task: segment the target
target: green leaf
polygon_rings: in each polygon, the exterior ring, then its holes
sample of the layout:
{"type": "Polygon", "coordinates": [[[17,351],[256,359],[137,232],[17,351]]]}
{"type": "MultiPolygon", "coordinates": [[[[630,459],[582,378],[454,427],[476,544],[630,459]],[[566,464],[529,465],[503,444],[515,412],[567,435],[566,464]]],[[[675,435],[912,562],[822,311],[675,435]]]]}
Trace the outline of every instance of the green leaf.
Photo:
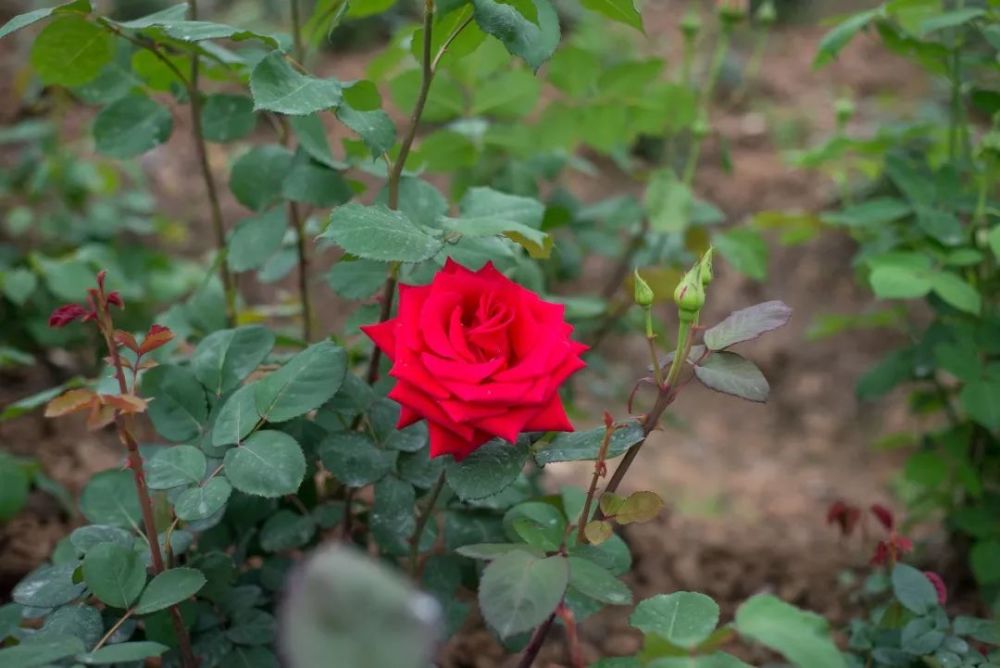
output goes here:
{"type": "Polygon", "coordinates": [[[613,20],[630,26],[644,33],[642,17],[639,11],[635,8],[634,0],[580,0],[583,7],[592,11],[596,11],[613,20]]]}
{"type": "Polygon", "coordinates": [[[261,548],[267,552],[277,552],[299,548],[307,544],[316,533],[316,521],[310,516],[297,513],[290,510],[282,509],[277,512],[266,521],[261,529],[260,540],[261,548]]]}
{"type": "Polygon", "coordinates": [[[960,392],[959,397],[963,408],[973,420],[989,430],[994,432],[1000,430],[1000,404],[997,400],[1000,395],[1000,382],[994,379],[978,380],[966,384],[960,392]]]}
{"type": "Polygon", "coordinates": [[[627,585],[603,568],[589,560],[578,557],[569,557],[570,577],[570,586],[586,596],[610,605],[629,605],[632,601],[632,595],[627,585]]]}
{"type": "Polygon", "coordinates": [[[59,5],[38,9],[14,16],[0,28],[0,39],[16,31],[29,26],[54,14],[69,12],[89,13],[93,9],[89,0],[70,0],[59,5]]]}
{"type": "MultiPolygon", "coordinates": [[[[449,206],[448,202],[442,194],[430,183],[422,179],[413,177],[403,177],[400,182],[399,191],[399,210],[407,216],[411,221],[419,226],[431,228],[435,227],[439,218],[448,212],[449,206]]],[[[388,188],[383,188],[376,199],[377,203],[384,204],[388,202],[388,188]]]]}
{"type": "Polygon", "coordinates": [[[645,205],[651,228],[659,232],[678,233],[687,229],[690,223],[692,207],[694,199],[693,194],[689,187],[677,178],[672,169],[663,169],[653,172],[646,190],[645,205]]]}
{"type": "Polygon", "coordinates": [[[304,149],[300,149],[297,153],[291,167],[282,184],[281,193],[284,198],[292,201],[305,203],[316,207],[325,208],[345,203],[354,196],[354,192],[339,172],[321,163],[314,161],[304,149]]]}
{"type": "Polygon", "coordinates": [[[244,219],[233,229],[227,247],[226,259],[230,269],[236,272],[258,269],[280,249],[287,229],[284,207],[279,206],[258,215],[244,219]]]}
{"type": "Polygon", "coordinates": [[[826,34],[821,41],[813,62],[813,67],[822,67],[835,59],[839,53],[853,38],[859,32],[882,14],[882,8],[877,8],[850,16],[826,34]]]}
{"type": "Polygon", "coordinates": [[[437,607],[396,569],[360,551],[334,543],[310,556],[297,578],[290,579],[287,588],[286,615],[282,625],[287,665],[317,667],[326,666],[396,668],[422,668],[429,665],[437,648],[438,628],[437,607]]]}
{"type": "Polygon", "coordinates": [[[203,520],[215,515],[223,508],[230,497],[232,490],[232,485],[223,477],[213,477],[202,485],[191,487],[180,494],[174,502],[174,510],[177,517],[185,522],[193,522],[203,520]]]}
{"type": "Polygon", "coordinates": [[[529,630],[541,624],[559,604],[566,590],[569,580],[569,562],[565,557],[557,556],[540,558],[523,551],[512,551],[497,558],[486,567],[481,577],[478,597],[481,611],[488,624],[503,638],[529,630]]]}
{"type": "Polygon", "coordinates": [[[715,235],[712,240],[715,247],[726,260],[738,271],[757,280],[763,280],[767,276],[768,253],[766,244],[758,232],[749,228],[733,228],[724,233],[715,235]]]}
{"type": "Polygon", "coordinates": [[[327,275],[328,285],[339,295],[347,299],[366,299],[376,294],[382,287],[386,280],[388,273],[388,266],[382,262],[357,259],[353,260],[342,258],[334,264],[327,275]]]}
{"type": "Polygon", "coordinates": [[[533,258],[546,258],[551,250],[552,241],[548,234],[539,230],[544,216],[544,205],[535,199],[507,194],[485,187],[474,187],[467,192],[460,204],[461,218],[457,220],[451,219],[442,219],[442,224],[469,237],[500,235],[507,236],[527,249],[533,258]]]}
{"type": "Polygon", "coordinates": [[[163,35],[184,42],[198,42],[208,40],[227,39],[235,41],[257,40],[273,50],[279,47],[278,41],[272,36],[223,24],[205,21],[178,20],[177,16],[182,15],[175,6],[148,16],[118,24],[121,28],[150,30],[156,36],[163,35]]]}
{"type": "Polygon", "coordinates": [[[735,311],[718,324],[704,332],[704,342],[708,349],[718,351],[741,342],[752,340],[765,333],[776,329],[787,323],[793,310],[781,301],[770,301],[735,311]]]}
{"type": "Polygon", "coordinates": [[[211,437],[212,446],[222,446],[238,443],[251,432],[261,419],[257,412],[256,395],[256,383],[241,387],[226,399],[215,419],[211,437]]]}
{"type": "Polygon", "coordinates": [[[349,203],[336,209],[331,215],[329,225],[321,236],[332,240],[348,252],[360,258],[383,261],[418,262],[431,258],[443,247],[443,243],[415,225],[406,215],[399,211],[393,211],[381,205],[366,206],[356,203],[349,203]]]}
{"type": "Polygon", "coordinates": [[[139,524],[141,513],[132,472],[115,468],[97,473],[86,483],[80,498],[80,510],[90,523],[130,528],[139,524]]]}
{"type": "Polygon", "coordinates": [[[342,432],[330,434],[318,445],[318,453],[324,465],[340,482],[351,487],[361,487],[376,482],[387,474],[392,468],[394,458],[387,452],[376,448],[374,442],[366,435],[356,432],[342,432]]]}
{"type": "Polygon", "coordinates": [[[114,44],[112,36],[107,30],[80,17],[67,15],[50,23],[34,40],[30,55],[30,62],[45,83],[66,86],[75,86],[83,84],[97,77],[103,66],[112,60],[114,55],[114,44]]]}
{"type": "Polygon", "coordinates": [[[989,232],[987,238],[990,247],[995,257],[1000,259],[1000,225],[995,225],[989,232]]]}
{"type": "Polygon", "coordinates": [[[521,57],[535,70],[551,57],[560,41],[560,29],[558,15],[549,0],[519,0],[514,4],[497,0],[472,0],[475,20],[482,30],[500,40],[511,54],[521,57]],[[536,20],[526,17],[523,11],[518,10],[522,7],[529,11],[533,8],[536,20]]]}
{"type": "Polygon", "coordinates": [[[280,199],[284,181],[293,164],[293,154],[286,148],[276,145],[261,145],[252,148],[237,159],[232,168],[230,176],[229,187],[238,201],[251,210],[260,212],[270,207],[280,199]]]}
{"type": "Polygon", "coordinates": [[[813,613],[801,610],[780,600],[772,595],[761,594],[752,597],[738,608],[735,617],[735,626],[740,634],[753,639],[778,652],[797,665],[813,668],[845,668],[847,664],[830,637],[828,626],[823,618],[813,613]]]}
{"type": "Polygon", "coordinates": [[[395,4],[397,0],[353,0],[350,4],[347,14],[348,17],[355,18],[361,18],[385,12],[395,4]]]}
{"type": "Polygon", "coordinates": [[[225,143],[244,138],[252,132],[256,125],[256,117],[253,106],[253,100],[245,95],[221,94],[213,94],[206,97],[201,108],[201,121],[204,138],[210,141],[225,143]]]}
{"type": "Polygon", "coordinates": [[[77,637],[63,637],[29,643],[24,643],[0,649],[0,665],[12,668],[37,668],[52,665],[61,660],[78,654],[85,651],[84,643],[77,637]]]}
{"type": "Polygon", "coordinates": [[[178,567],[161,572],[152,579],[142,593],[135,607],[135,614],[142,615],[165,609],[181,602],[195,595],[206,584],[206,578],[199,570],[187,567],[178,567]]]}
{"type": "Polygon", "coordinates": [[[141,556],[137,551],[115,543],[104,543],[89,550],[83,562],[83,578],[88,588],[99,600],[112,607],[126,609],[138,598],[146,582],[146,571],[141,556]]]}
{"type": "Polygon", "coordinates": [[[336,114],[339,120],[352,130],[358,134],[371,153],[373,158],[377,158],[387,153],[396,143],[396,127],[392,120],[387,113],[380,109],[360,111],[345,103],[338,108],[336,114]]]}
{"type": "Polygon", "coordinates": [[[258,415],[271,422],[283,422],[316,409],[332,397],[342,384],[346,371],[346,354],[344,349],[327,340],[312,345],[294,356],[282,367],[256,383],[255,398],[258,415]]]}
{"type": "Polygon", "coordinates": [[[535,107],[540,94],[541,86],[539,79],[523,69],[500,71],[489,80],[487,84],[476,87],[473,91],[470,113],[477,116],[485,116],[514,119],[521,118],[531,113],[535,107]]]}
{"type": "MultiPolygon", "coordinates": [[[[43,640],[54,640],[68,636],[77,637],[87,646],[94,646],[104,634],[104,624],[100,613],[96,608],[84,605],[69,605],[57,609],[46,617],[43,625],[38,634],[31,637],[29,642],[33,644],[43,640]]],[[[6,633],[0,628],[0,636],[6,637],[6,633]]],[[[1,660],[0,665],[4,665],[1,660]]]]}
{"type": "Polygon", "coordinates": [[[265,327],[256,325],[215,331],[200,342],[194,352],[191,363],[196,377],[208,390],[218,396],[222,395],[236,387],[264,361],[275,344],[274,334],[265,327]]]}
{"type": "MultiPolygon", "coordinates": [[[[975,543],[970,552],[970,564],[977,581],[984,586],[994,585],[1000,581],[1000,539],[995,538],[987,540],[982,540],[975,543]]],[[[993,644],[1000,644],[996,638],[999,632],[995,620],[993,626],[991,639],[983,641],[993,644]]],[[[984,631],[980,635],[987,635],[984,631]]]]}
{"type": "Polygon", "coordinates": [[[146,372],[142,379],[142,389],[145,396],[150,399],[148,414],[158,433],[166,439],[176,442],[195,440],[201,433],[208,416],[208,408],[204,389],[194,374],[187,368],[171,365],[161,365],[146,372]]]}
{"type": "MultiPolygon", "coordinates": [[[[585,431],[560,433],[548,444],[542,443],[534,452],[535,461],[540,465],[566,461],[585,461],[596,460],[605,434],[605,428],[601,427],[585,431]]],[[[622,455],[635,445],[643,441],[645,437],[641,425],[637,422],[631,422],[626,426],[616,430],[613,434],[608,449],[606,459],[610,460],[622,455]]]]}
{"type": "Polygon", "coordinates": [[[326,134],[326,130],[317,113],[307,115],[289,117],[289,123],[299,143],[299,147],[304,150],[315,160],[334,169],[343,169],[347,167],[347,163],[341,163],[334,159],[326,134]]]}
{"type": "Polygon", "coordinates": [[[681,591],[666,595],[658,595],[641,601],[636,607],[629,619],[630,624],[644,633],[654,634],[680,647],[688,648],[696,646],[711,635],[719,620],[719,606],[709,597],[700,593],[681,591]]]}
{"type": "Polygon", "coordinates": [[[165,142],[170,136],[174,122],[169,111],[143,94],[131,94],[113,102],[99,113],[94,122],[93,132],[98,152],[117,158],[130,158],[141,154],[165,142]]]}
{"type": "Polygon", "coordinates": [[[78,655],[77,660],[86,665],[104,665],[117,664],[129,662],[142,661],[148,658],[158,657],[169,649],[166,645],[149,641],[132,641],[105,646],[95,651],[78,655]]]}
{"type": "Polygon", "coordinates": [[[887,265],[876,267],[870,274],[869,281],[873,290],[878,297],[886,299],[908,299],[924,297],[931,289],[932,283],[926,273],[901,266],[887,265]]]}
{"type": "Polygon", "coordinates": [[[38,284],[38,278],[34,272],[23,268],[19,268],[11,271],[0,274],[0,285],[2,285],[3,294],[14,303],[22,307],[35,290],[38,284]]]}
{"type": "Polygon", "coordinates": [[[205,477],[207,464],[205,456],[198,448],[188,445],[177,445],[160,449],[155,455],[148,460],[145,467],[148,487],[155,490],[163,490],[199,482],[205,477]]]}
{"type": "Polygon", "coordinates": [[[16,585],[11,593],[12,600],[18,604],[35,608],[54,608],[68,603],[82,595],[85,589],[84,583],[74,583],[74,573],[79,565],[74,562],[51,566],[42,566],[31,572],[16,585]]]}
{"type": "Polygon", "coordinates": [[[664,502],[660,496],[650,491],[637,491],[628,496],[615,511],[615,519],[619,524],[642,523],[650,521],[656,517],[664,506],[664,502]]]}
{"type": "MultiPolygon", "coordinates": [[[[374,487],[375,498],[370,517],[372,535],[381,549],[390,554],[402,555],[410,552],[409,539],[412,535],[416,525],[413,509],[416,500],[415,491],[412,485],[394,476],[390,475],[382,478],[374,487]]],[[[430,546],[422,546],[422,549],[429,549],[430,546]]]]}
{"type": "Polygon", "coordinates": [[[131,546],[134,542],[134,535],[128,531],[118,527],[102,525],[87,525],[75,529],[70,535],[69,539],[77,554],[84,556],[93,547],[102,543],[113,542],[125,546],[131,546]]]}
{"type": "Polygon", "coordinates": [[[734,353],[728,352],[716,352],[694,367],[695,376],[707,387],[716,391],[729,394],[751,401],[766,402],[769,392],[769,386],[765,377],[753,363],[734,353]]]}
{"type": "Polygon", "coordinates": [[[474,500],[489,497],[502,491],[516,480],[528,458],[528,448],[522,444],[512,445],[500,440],[496,439],[481,446],[460,462],[450,462],[448,466],[448,484],[462,500],[474,500]]]}
{"type": "Polygon", "coordinates": [[[491,561],[501,556],[513,551],[525,551],[539,559],[545,556],[543,551],[528,545],[521,543],[480,543],[458,547],[456,552],[461,555],[470,558],[491,561]]]}
{"type": "Polygon", "coordinates": [[[527,502],[516,505],[507,512],[503,519],[503,524],[508,535],[512,539],[521,539],[529,545],[550,552],[558,551],[564,537],[567,523],[561,511],[553,505],[542,502],[527,502]]]}
{"type": "Polygon", "coordinates": [[[891,577],[893,592],[896,597],[903,606],[915,614],[922,615],[928,612],[938,604],[937,592],[928,578],[920,571],[908,565],[899,563],[893,568],[891,577]]]}
{"type": "Polygon", "coordinates": [[[918,37],[924,37],[933,32],[956,27],[961,26],[969,22],[982,16],[986,13],[984,9],[974,7],[941,12],[930,18],[923,21],[920,25],[918,32],[918,37]]]}
{"type": "Polygon", "coordinates": [[[912,214],[912,207],[906,202],[897,198],[883,197],[877,197],[835,212],[823,213],[822,218],[824,223],[852,227],[873,227],[886,225],[912,214]]]}
{"type": "Polygon", "coordinates": [[[321,79],[299,73],[288,63],[280,52],[274,51],[261,60],[255,67],[250,77],[250,87],[254,102],[254,109],[272,111],[289,115],[304,115],[340,106],[343,96],[341,83],[333,79],[321,79]]]}
{"type": "Polygon", "coordinates": [[[977,289],[968,283],[955,273],[941,271],[930,275],[930,284],[935,293],[943,300],[957,309],[976,315],[980,313],[982,305],[982,299],[977,289]]]}
{"type": "Polygon", "coordinates": [[[0,451],[0,523],[7,521],[19,512],[24,506],[27,500],[30,484],[30,479],[20,461],[0,451]]]}
{"type": "Polygon", "coordinates": [[[299,444],[290,435],[272,430],[262,430],[253,434],[240,446],[227,451],[224,460],[224,472],[233,487],[247,494],[273,498],[295,493],[303,480],[306,468],[305,457],[299,444]]]}

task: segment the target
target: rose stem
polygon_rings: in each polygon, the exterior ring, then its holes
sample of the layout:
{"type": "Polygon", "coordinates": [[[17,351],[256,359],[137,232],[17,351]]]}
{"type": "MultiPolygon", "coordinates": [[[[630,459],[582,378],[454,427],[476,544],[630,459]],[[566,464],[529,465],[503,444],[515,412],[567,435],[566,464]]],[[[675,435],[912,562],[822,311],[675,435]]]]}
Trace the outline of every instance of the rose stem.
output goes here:
{"type": "MultiPolygon", "coordinates": [[[[312,338],[313,309],[309,289],[309,260],[305,229],[298,203],[289,201],[287,206],[289,217],[296,234],[296,242],[298,258],[298,284],[300,297],[302,324],[302,338],[307,344],[312,338]]],[[[301,33],[301,22],[298,0],[290,0],[293,43],[293,51],[296,61],[300,64],[304,64],[306,55],[301,33]]],[[[290,134],[286,117],[281,115],[281,121],[286,141],[290,139],[290,134]]]]}
{"type": "Polygon", "coordinates": [[[425,528],[433,514],[434,508],[442,491],[445,484],[446,477],[446,473],[443,469],[429,495],[428,500],[421,511],[413,534],[410,539],[410,572],[415,579],[419,576],[419,566],[420,544],[425,528]]]}
{"type": "MultiPolygon", "coordinates": [[[[423,30],[422,67],[421,83],[417,99],[411,114],[408,127],[401,144],[399,153],[395,161],[391,163],[387,182],[388,196],[388,208],[393,210],[399,209],[399,189],[403,171],[417,133],[436,69],[447,50],[460,33],[473,21],[471,16],[454,30],[445,41],[432,60],[432,34],[434,15],[434,0],[425,0],[424,7],[423,30]]],[[[398,278],[399,262],[392,262],[381,298],[381,308],[378,322],[385,322],[390,316],[398,278]]],[[[381,349],[375,345],[369,364],[367,375],[368,383],[374,383],[378,378],[381,349]]]]}
{"type": "MultiPolygon", "coordinates": [[[[200,168],[209,201],[211,218],[218,253],[220,258],[219,271],[224,290],[227,322],[231,328],[236,322],[236,290],[233,276],[229,271],[226,259],[227,245],[224,223],[216,183],[208,161],[206,141],[204,137],[201,121],[201,100],[198,88],[199,80],[199,56],[196,49],[192,49],[191,77],[187,84],[187,90],[190,101],[190,111],[193,136],[200,168]]],[[[198,0],[189,0],[190,20],[198,20],[198,0]]]]}
{"type": "Polygon", "coordinates": [[[615,426],[610,415],[606,413],[605,418],[606,429],[594,467],[594,470],[581,515],[578,522],[577,533],[577,544],[586,544],[585,528],[590,516],[591,507],[595,496],[599,479],[606,470],[605,462],[610,441],[615,430],[615,426]]]}
{"type": "Polygon", "coordinates": [[[530,668],[533,664],[555,619],[557,611],[553,611],[551,615],[535,631],[518,665],[518,668],[530,668]]]}
{"type": "Polygon", "coordinates": [[[563,603],[557,609],[557,614],[563,621],[566,633],[566,640],[571,663],[574,668],[585,668],[585,666],[580,645],[575,616],[571,609],[563,603]]]}
{"type": "MultiPolygon", "coordinates": [[[[132,472],[143,520],[147,540],[150,549],[153,574],[159,574],[165,569],[158,538],[152,504],[145,478],[142,457],[129,420],[115,409],[115,424],[119,438],[126,447],[128,454],[128,465],[132,472]]],[[[98,294],[95,300],[98,313],[97,324],[107,346],[121,394],[125,395],[130,394],[120,354],[113,338],[114,329],[104,292],[103,285],[99,285],[98,294]]],[[[174,605],[169,608],[170,615],[181,654],[182,665],[186,668],[197,668],[197,662],[192,651],[190,640],[178,606],[174,605]]]]}

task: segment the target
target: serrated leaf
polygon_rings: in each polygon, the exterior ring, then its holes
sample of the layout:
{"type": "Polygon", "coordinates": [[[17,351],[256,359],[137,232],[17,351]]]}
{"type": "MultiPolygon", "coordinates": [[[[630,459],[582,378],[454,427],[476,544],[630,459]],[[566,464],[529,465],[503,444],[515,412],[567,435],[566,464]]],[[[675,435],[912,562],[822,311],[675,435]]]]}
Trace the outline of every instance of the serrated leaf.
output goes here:
{"type": "Polygon", "coordinates": [[[80,498],[80,509],[86,519],[92,523],[129,528],[138,524],[141,514],[133,477],[131,471],[116,468],[97,473],[86,483],[80,498]]]}
{"type": "Polygon", "coordinates": [[[175,442],[195,440],[201,433],[208,416],[207,399],[203,388],[193,373],[187,368],[171,365],[161,365],[146,372],[142,379],[142,392],[150,401],[148,413],[158,433],[165,438],[175,442]]]}
{"type": "Polygon", "coordinates": [[[330,223],[321,236],[330,239],[354,256],[378,261],[419,262],[431,258],[443,247],[443,243],[415,225],[404,213],[379,205],[366,206],[356,203],[349,203],[334,210],[330,217],[330,223]]]}
{"type": "Polygon", "coordinates": [[[169,110],[143,94],[131,94],[116,100],[101,111],[94,120],[93,133],[97,151],[108,156],[121,159],[135,157],[167,141],[173,129],[173,119],[169,110]]]}
{"type": "MultiPolygon", "coordinates": [[[[605,427],[601,427],[585,431],[560,433],[551,442],[541,445],[533,454],[539,466],[557,462],[594,460],[598,457],[600,446],[605,434],[605,427]]],[[[637,422],[631,422],[627,425],[615,430],[609,443],[606,459],[610,460],[622,455],[635,445],[643,441],[645,437],[641,425],[637,422]]]]}
{"type": "Polygon", "coordinates": [[[287,229],[285,208],[279,206],[255,216],[247,218],[238,223],[231,233],[227,248],[226,261],[233,271],[240,272],[259,268],[280,249],[287,229]]]}
{"type": "Polygon", "coordinates": [[[299,73],[286,60],[280,52],[274,50],[255,66],[250,79],[250,87],[254,102],[254,110],[265,110],[292,115],[305,115],[339,106],[343,98],[342,84],[334,79],[321,79],[299,73]]]}
{"type": "Polygon", "coordinates": [[[30,62],[45,83],[66,86],[81,85],[97,77],[102,67],[114,58],[114,44],[112,36],[107,30],[78,16],[65,15],[50,23],[34,40],[30,55],[30,62]]]}
{"type": "Polygon", "coordinates": [[[296,154],[290,170],[284,178],[281,189],[282,196],[289,201],[305,203],[320,208],[326,208],[342,204],[350,200],[354,195],[354,191],[339,172],[320,162],[313,160],[306,150],[300,148],[296,154]]]}
{"type": "Polygon", "coordinates": [[[597,520],[586,523],[584,530],[584,534],[590,544],[597,546],[603,544],[613,536],[614,531],[610,522],[597,520]]]}
{"type": "Polygon", "coordinates": [[[892,571],[891,580],[894,595],[905,608],[918,615],[925,614],[938,605],[938,598],[936,589],[924,573],[909,565],[900,563],[895,565],[892,571]]]}
{"type": "Polygon", "coordinates": [[[207,463],[205,456],[199,449],[189,445],[177,445],[160,449],[155,455],[147,460],[145,467],[146,471],[147,485],[153,490],[163,490],[184,485],[200,482],[205,475],[207,463]]]}
{"type": "Polygon", "coordinates": [[[254,112],[252,99],[244,95],[222,94],[213,94],[206,97],[201,107],[201,117],[202,131],[205,138],[210,141],[224,143],[244,138],[251,133],[256,125],[257,118],[254,112]]]}
{"type": "Polygon", "coordinates": [[[695,376],[708,388],[755,402],[766,402],[769,392],[769,385],[760,370],[751,362],[734,353],[728,352],[715,352],[694,368],[695,376]]]}
{"type": "Polygon", "coordinates": [[[376,294],[386,281],[388,270],[386,263],[368,260],[349,260],[340,259],[330,270],[327,276],[327,281],[331,288],[341,296],[348,299],[365,299],[376,294]]]}
{"type": "Polygon", "coordinates": [[[336,114],[339,120],[349,128],[358,134],[371,153],[373,158],[377,158],[388,152],[396,143],[396,128],[391,118],[386,112],[380,109],[361,111],[356,109],[345,103],[338,108],[336,114]]]}
{"type": "Polygon", "coordinates": [[[776,329],[787,323],[793,310],[781,301],[770,301],[735,311],[718,324],[708,329],[704,334],[705,345],[711,350],[722,350],[738,343],[754,339],[762,334],[776,329]]]}
{"type": "Polygon", "coordinates": [[[878,8],[850,16],[844,20],[831,30],[822,38],[813,62],[813,67],[822,67],[836,58],[839,53],[851,40],[857,33],[881,15],[882,9],[878,8]]]}
{"type": "Polygon", "coordinates": [[[801,610],[771,595],[759,594],[749,599],[738,608],[735,617],[736,628],[741,635],[753,639],[778,652],[797,665],[813,668],[845,668],[846,663],[830,636],[828,625],[823,618],[813,613],[801,610]]]}
{"type": "Polygon", "coordinates": [[[719,607],[710,597],[699,593],[682,591],[666,595],[657,595],[642,601],[638,604],[628,620],[630,624],[644,633],[655,634],[675,645],[685,648],[696,646],[711,635],[719,620],[719,607]]]}
{"type": "Polygon", "coordinates": [[[495,0],[472,0],[475,21],[483,31],[499,39],[511,54],[522,57],[534,71],[551,57],[559,43],[561,37],[558,15],[549,0],[524,0],[517,4],[532,6],[535,14],[534,19],[527,17],[512,4],[495,0]]]}
{"type": "Polygon", "coordinates": [[[589,560],[579,557],[568,557],[570,572],[570,586],[586,596],[610,605],[629,605],[632,601],[632,593],[624,583],[605,569],[589,560]]]}
{"type": "Polygon", "coordinates": [[[543,551],[526,544],[520,543],[479,543],[477,544],[465,545],[456,549],[456,553],[469,558],[489,561],[514,551],[524,551],[538,558],[542,558],[545,556],[543,551]]]}
{"type": "Polygon", "coordinates": [[[272,498],[296,493],[305,475],[306,463],[301,447],[290,435],[273,430],[261,430],[252,435],[241,445],[226,452],[224,460],[224,473],[233,487],[247,494],[272,498]]]}
{"type": "Polygon", "coordinates": [[[498,440],[492,440],[474,451],[460,462],[450,462],[448,466],[448,484],[462,500],[474,500],[488,497],[500,492],[515,481],[526,463],[529,454],[527,446],[520,444],[511,444],[498,440]]]}
{"type": "Polygon", "coordinates": [[[297,513],[283,508],[277,512],[266,521],[261,529],[260,540],[261,548],[267,552],[277,552],[299,548],[307,544],[316,533],[316,521],[310,516],[297,513]]]}
{"type": "Polygon", "coordinates": [[[634,4],[634,0],[580,0],[583,7],[592,11],[596,11],[613,20],[630,26],[644,33],[642,17],[634,4]]]}
{"type": "Polygon", "coordinates": [[[42,8],[14,16],[5,23],[0,29],[0,39],[16,31],[29,26],[52,15],[65,12],[74,12],[87,13],[93,10],[89,0],[70,0],[59,5],[42,8]]]}
{"type": "Polygon", "coordinates": [[[206,481],[203,485],[195,486],[183,491],[174,502],[174,512],[179,519],[188,522],[194,522],[206,519],[215,515],[222,510],[231,495],[232,485],[224,478],[218,476],[206,481]]]}
{"type": "Polygon", "coordinates": [[[513,551],[499,557],[487,566],[481,578],[478,597],[481,611],[488,624],[503,638],[534,628],[543,622],[560,603],[569,581],[569,562],[565,557],[557,556],[540,559],[524,551],[513,551]]]}
{"type": "Polygon", "coordinates": [[[980,313],[982,306],[982,297],[977,289],[956,274],[942,271],[930,275],[930,284],[934,292],[943,300],[950,305],[962,311],[976,315],[980,313]]]}
{"type": "Polygon", "coordinates": [[[164,609],[181,602],[195,595],[206,584],[206,578],[199,570],[187,567],[179,567],[164,571],[155,576],[148,584],[137,602],[134,610],[136,614],[142,615],[164,609]]]}
{"type": "Polygon", "coordinates": [[[261,420],[257,411],[256,398],[256,383],[242,386],[225,400],[216,417],[211,436],[212,445],[218,447],[237,443],[247,436],[261,420]]]}
{"type": "Polygon", "coordinates": [[[346,371],[347,360],[345,350],[328,340],[312,345],[293,357],[279,369],[254,384],[257,413],[269,422],[283,422],[316,409],[332,397],[342,384],[346,371]]]}
{"type": "Polygon", "coordinates": [[[344,484],[353,487],[360,487],[376,482],[383,477],[392,469],[393,459],[388,452],[379,449],[369,437],[357,432],[342,432],[330,434],[318,446],[318,454],[326,469],[344,484]]]}
{"type": "Polygon", "coordinates": [[[132,549],[115,543],[105,543],[96,546],[89,551],[83,561],[83,578],[89,590],[104,603],[115,608],[127,609],[139,596],[146,582],[146,570],[139,553],[132,549]]]}
{"type": "Polygon", "coordinates": [[[219,396],[236,387],[261,364],[273,348],[275,341],[274,333],[262,326],[246,326],[233,329],[219,330],[209,335],[198,344],[192,357],[191,363],[196,377],[209,391],[219,396]]]}
{"type": "Polygon", "coordinates": [[[292,166],[293,154],[287,148],[276,145],[261,145],[254,147],[239,157],[233,165],[230,175],[229,187],[238,201],[251,210],[260,212],[274,205],[281,197],[284,180],[292,166]]]}

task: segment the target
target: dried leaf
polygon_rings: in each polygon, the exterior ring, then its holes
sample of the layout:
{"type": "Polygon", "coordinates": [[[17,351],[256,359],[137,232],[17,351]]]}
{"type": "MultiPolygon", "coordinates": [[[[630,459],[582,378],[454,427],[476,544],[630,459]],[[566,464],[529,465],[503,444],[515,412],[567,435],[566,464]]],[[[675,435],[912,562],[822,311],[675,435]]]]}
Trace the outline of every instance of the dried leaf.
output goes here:
{"type": "Polygon", "coordinates": [[[48,403],[44,413],[45,417],[56,417],[75,412],[85,410],[90,407],[96,396],[90,389],[73,389],[59,396],[48,403]]]}

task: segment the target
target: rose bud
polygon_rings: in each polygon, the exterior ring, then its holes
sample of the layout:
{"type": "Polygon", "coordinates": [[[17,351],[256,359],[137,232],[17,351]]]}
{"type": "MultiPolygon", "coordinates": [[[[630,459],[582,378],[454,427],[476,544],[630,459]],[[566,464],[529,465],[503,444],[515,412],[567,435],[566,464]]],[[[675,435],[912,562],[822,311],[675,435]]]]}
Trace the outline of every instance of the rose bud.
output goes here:
{"type": "Polygon", "coordinates": [[[637,269],[634,272],[634,300],[635,304],[644,308],[650,307],[653,303],[655,295],[652,289],[646,281],[641,276],[637,269]]]}
{"type": "Polygon", "coordinates": [[[699,13],[693,5],[685,14],[681,20],[680,27],[683,34],[687,39],[694,39],[700,31],[702,26],[702,22],[699,13]]]}
{"type": "Polygon", "coordinates": [[[697,316],[705,302],[705,292],[700,276],[700,266],[696,265],[687,272],[675,290],[674,299],[677,305],[680,319],[688,322],[693,321],[697,316]]]}
{"type": "Polygon", "coordinates": [[[570,338],[573,328],[564,320],[564,306],[544,301],[537,295],[506,278],[489,262],[476,273],[449,259],[428,286],[400,285],[398,317],[361,328],[394,364],[388,374],[398,381],[388,396],[402,405],[397,429],[425,419],[429,428],[431,457],[451,454],[458,461],[495,437],[514,443],[522,432],[573,431],[557,390],[568,377],[585,366],[579,355],[588,348],[570,338]]]}
{"type": "Polygon", "coordinates": [[[774,4],[772,0],[765,0],[760,6],[755,15],[755,20],[765,26],[773,25],[777,20],[777,12],[774,4]]]}
{"type": "Polygon", "coordinates": [[[707,287],[713,279],[713,254],[714,248],[710,246],[701,258],[699,267],[700,271],[701,282],[704,287],[707,287]]]}

